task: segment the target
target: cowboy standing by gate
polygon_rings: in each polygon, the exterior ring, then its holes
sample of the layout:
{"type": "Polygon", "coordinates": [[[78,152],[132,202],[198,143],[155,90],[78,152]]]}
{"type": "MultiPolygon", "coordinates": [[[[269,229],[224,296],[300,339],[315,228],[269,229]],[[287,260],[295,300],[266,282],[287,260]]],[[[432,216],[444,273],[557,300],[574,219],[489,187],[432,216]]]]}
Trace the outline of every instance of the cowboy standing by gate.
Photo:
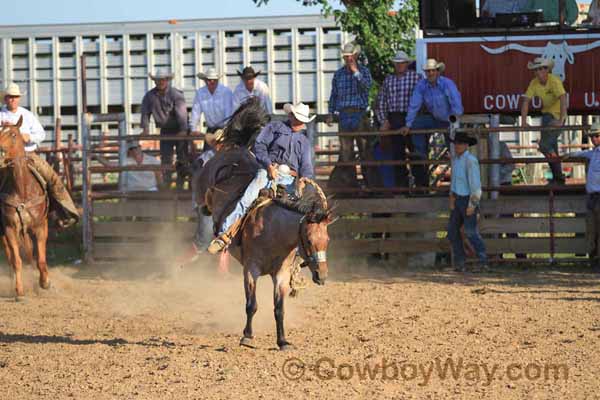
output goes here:
{"type": "Polygon", "coordinates": [[[208,248],[208,253],[215,254],[228,247],[235,235],[231,231],[245,214],[254,201],[258,198],[260,190],[268,187],[273,183],[284,186],[288,192],[292,188],[296,178],[301,177],[313,178],[314,174],[311,158],[311,144],[305,133],[306,125],[316,117],[309,115],[309,107],[302,103],[294,105],[286,104],[283,109],[288,113],[288,122],[275,121],[266,125],[256,139],[253,151],[257,160],[262,167],[248,186],[235,208],[225,219],[217,237],[213,240],[208,248]]]}
{"type": "Polygon", "coordinates": [[[45,138],[45,133],[42,126],[33,113],[19,105],[22,94],[18,85],[12,82],[1,95],[4,99],[5,104],[0,111],[0,124],[4,125],[9,124],[13,125],[17,124],[19,118],[23,118],[20,130],[24,140],[27,157],[31,162],[33,167],[46,182],[50,195],[60,207],[58,224],[62,227],[67,227],[77,222],[79,218],[79,214],[76,207],[58,175],[50,165],[35,153],[38,146],[45,138]]]}
{"type": "MultiPolygon", "coordinates": [[[[530,101],[534,97],[540,98],[542,102],[542,126],[549,127],[559,127],[564,125],[567,117],[567,96],[563,85],[560,79],[551,73],[554,66],[554,61],[542,57],[538,57],[527,65],[528,69],[534,71],[535,76],[531,81],[527,90],[523,97],[521,109],[521,126],[528,126],[527,119],[530,101]]],[[[561,130],[552,130],[550,131],[542,131],[539,146],[540,152],[547,158],[558,158],[558,139],[562,132],[561,130]]],[[[549,164],[553,177],[548,183],[561,184],[565,184],[565,178],[562,172],[561,161],[552,161],[547,164],[549,164]]]]}
{"type": "Polygon", "coordinates": [[[269,87],[264,82],[256,77],[261,74],[261,71],[257,72],[250,66],[244,68],[242,72],[238,71],[237,72],[242,81],[238,84],[233,93],[234,110],[237,110],[241,104],[245,102],[248,97],[257,97],[259,98],[264,109],[270,116],[273,112],[272,103],[269,92],[269,87]]]}
{"type": "Polygon", "coordinates": [[[233,114],[233,93],[229,88],[219,83],[220,75],[215,68],[209,68],[206,73],[198,73],[197,77],[205,82],[205,86],[199,89],[196,93],[192,107],[190,128],[194,134],[198,134],[200,130],[198,127],[202,113],[206,121],[206,133],[213,133],[224,127],[226,121],[233,114]]]}
{"type": "Polygon", "coordinates": [[[586,179],[587,205],[586,228],[586,233],[589,250],[590,263],[594,272],[600,272],[600,123],[596,123],[592,125],[588,134],[591,138],[594,148],[591,150],[580,151],[563,156],[563,158],[574,157],[583,157],[588,159],[589,161],[586,179]]]}
{"type": "Polygon", "coordinates": [[[464,226],[464,232],[465,236],[474,248],[479,260],[481,270],[487,269],[487,258],[485,245],[477,227],[479,207],[482,192],[481,185],[479,164],[477,158],[468,151],[468,147],[477,144],[477,139],[469,136],[463,132],[457,132],[454,139],[449,140],[454,143],[454,154],[451,163],[452,172],[451,177],[451,189],[449,201],[449,206],[451,213],[448,228],[448,237],[452,246],[452,255],[453,265],[456,271],[466,272],[464,243],[461,233],[461,227],[464,226]]]}
{"type": "MultiPolygon", "coordinates": [[[[158,70],[155,75],[149,74],[150,78],[154,81],[156,86],[144,95],[141,107],[141,127],[144,135],[148,135],[150,116],[154,118],[155,123],[160,129],[160,136],[188,135],[188,118],[186,104],[183,92],[169,85],[174,76],[164,70],[158,70]]],[[[187,156],[187,142],[181,141],[161,140],[160,144],[161,164],[171,166],[173,162],[174,148],[176,149],[177,159],[177,165],[181,166],[187,156]]],[[[168,188],[172,180],[171,172],[166,170],[163,174],[163,181],[168,188]]],[[[177,178],[177,189],[183,188],[184,176],[178,169],[177,178]]]]}

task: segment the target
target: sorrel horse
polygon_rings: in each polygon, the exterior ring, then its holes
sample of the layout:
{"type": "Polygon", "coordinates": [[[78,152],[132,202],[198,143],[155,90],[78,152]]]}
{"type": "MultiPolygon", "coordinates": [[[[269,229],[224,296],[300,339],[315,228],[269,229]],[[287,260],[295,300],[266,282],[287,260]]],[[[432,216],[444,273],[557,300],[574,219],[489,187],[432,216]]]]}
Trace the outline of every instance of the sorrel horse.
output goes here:
{"type": "Polygon", "coordinates": [[[48,235],[48,222],[49,200],[41,182],[36,178],[29,168],[24,147],[24,142],[19,130],[22,123],[22,116],[16,125],[5,125],[0,127],[0,198],[1,220],[4,231],[2,241],[7,258],[14,271],[17,301],[24,299],[24,295],[22,279],[22,259],[20,253],[20,245],[22,245],[30,263],[33,259],[32,239],[36,244],[37,265],[39,272],[39,285],[44,289],[49,289],[50,283],[46,258],[46,243],[48,235]]]}

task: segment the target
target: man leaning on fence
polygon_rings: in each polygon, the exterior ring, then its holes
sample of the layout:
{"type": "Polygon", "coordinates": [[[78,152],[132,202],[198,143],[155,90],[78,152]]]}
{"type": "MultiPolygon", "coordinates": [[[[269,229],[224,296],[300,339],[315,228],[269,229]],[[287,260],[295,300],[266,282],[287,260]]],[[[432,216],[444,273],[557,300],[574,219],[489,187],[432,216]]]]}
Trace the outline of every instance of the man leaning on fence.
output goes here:
{"type": "Polygon", "coordinates": [[[33,167],[45,181],[52,199],[52,206],[58,213],[58,218],[57,222],[59,226],[64,228],[74,224],[78,221],[79,217],[78,211],[72,200],[70,195],[64,186],[59,176],[49,164],[35,153],[38,146],[45,139],[45,133],[43,127],[33,113],[26,109],[19,106],[22,94],[18,85],[12,82],[3,92],[0,92],[0,96],[4,99],[5,104],[0,110],[0,125],[11,124],[13,125],[18,123],[19,118],[22,118],[22,124],[20,128],[20,132],[24,138],[26,155],[33,167]]]}
{"type": "MultiPolygon", "coordinates": [[[[152,116],[156,124],[160,129],[160,136],[177,136],[188,135],[188,118],[186,104],[183,92],[171,86],[170,82],[173,78],[173,74],[169,73],[165,70],[159,70],[154,74],[148,74],[155,83],[156,87],[146,93],[142,101],[141,112],[141,126],[144,135],[148,135],[150,118],[152,116]]],[[[187,150],[188,142],[182,141],[162,140],[160,144],[161,165],[171,166],[173,162],[174,148],[176,149],[178,171],[177,176],[177,189],[183,189],[184,175],[181,167],[187,160],[187,150]]],[[[172,172],[164,171],[163,178],[165,185],[170,186],[172,172]]]]}
{"type": "Polygon", "coordinates": [[[600,123],[594,123],[589,132],[594,149],[582,151],[569,154],[563,157],[582,157],[589,160],[587,172],[586,182],[587,202],[586,231],[588,242],[590,264],[595,272],[600,272],[600,123]]]}
{"type": "MultiPolygon", "coordinates": [[[[413,60],[403,51],[398,51],[393,59],[395,73],[387,76],[385,79],[378,98],[377,117],[381,124],[381,131],[396,130],[405,126],[405,120],[409,102],[412,94],[417,83],[421,78],[416,71],[409,69],[409,65],[413,60]]],[[[407,140],[406,136],[396,135],[395,136],[381,137],[381,145],[385,159],[400,160],[405,160],[406,156],[407,140]]],[[[395,167],[395,184],[401,187],[408,187],[409,182],[408,177],[408,170],[406,165],[403,165],[395,167]]]]}
{"type": "MultiPolygon", "coordinates": [[[[451,121],[455,120],[464,113],[460,92],[452,80],[441,75],[445,69],[445,64],[434,59],[428,59],[423,67],[426,78],[418,82],[411,97],[406,118],[406,125],[401,129],[403,134],[409,134],[411,129],[443,129],[446,141],[448,140],[447,130],[451,121]]],[[[429,134],[416,134],[411,136],[411,141],[414,148],[414,154],[415,158],[424,160],[428,159],[429,147],[429,134]]],[[[417,188],[429,186],[428,165],[415,165],[411,167],[417,188]]]]}
{"type": "MultiPolygon", "coordinates": [[[[344,61],[344,66],[336,71],[332,80],[331,91],[328,108],[329,112],[326,124],[331,125],[334,113],[339,114],[339,132],[365,131],[367,127],[367,109],[369,102],[369,93],[372,83],[371,74],[366,67],[358,63],[358,58],[361,50],[359,44],[347,43],[342,50],[342,54],[344,61]]],[[[339,186],[357,186],[356,167],[339,167],[339,175],[333,172],[331,179],[332,183],[339,186]]],[[[339,161],[354,161],[354,137],[339,137],[340,144],[339,161]]],[[[368,143],[366,137],[356,137],[359,154],[359,159],[366,160],[370,158],[368,143]]]]}
{"type": "Polygon", "coordinates": [[[448,238],[451,242],[453,266],[457,272],[466,272],[465,261],[466,257],[461,229],[464,225],[464,233],[466,238],[474,248],[479,261],[479,266],[476,270],[487,270],[487,258],[485,245],[478,229],[478,223],[479,203],[482,195],[479,164],[477,158],[468,151],[468,147],[477,144],[477,139],[469,136],[463,132],[459,132],[450,141],[454,143],[454,153],[452,160],[451,190],[449,199],[450,217],[448,228],[448,238]]]}

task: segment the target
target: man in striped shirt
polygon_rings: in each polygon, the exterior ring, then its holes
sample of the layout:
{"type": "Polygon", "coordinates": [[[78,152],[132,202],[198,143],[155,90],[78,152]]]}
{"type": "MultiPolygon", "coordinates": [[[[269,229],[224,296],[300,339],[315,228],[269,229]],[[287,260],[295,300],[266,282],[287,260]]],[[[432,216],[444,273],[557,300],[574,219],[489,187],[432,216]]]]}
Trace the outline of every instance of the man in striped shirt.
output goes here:
{"type": "MultiPolygon", "coordinates": [[[[396,130],[402,128],[405,124],[405,120],[411,95],[417,83],[421,77],[413,70],[409,70],[409,66],[412,61],[408,55],[403,51],[399,51],[393,59],[395,72],[386,77],[378,98],[377,117],[381,125],[381,131],[396,130]]],[[[406,154],[407,139],[404,135],[387,136],[382,136],[380,140],[382,150],[384,154],[384,159],[401,160],[405,160],[406,154]]],[[[408,187],[408,170],[405,165],[395,166],[395,182],[397,186],[404,187],[408,187]]]]}

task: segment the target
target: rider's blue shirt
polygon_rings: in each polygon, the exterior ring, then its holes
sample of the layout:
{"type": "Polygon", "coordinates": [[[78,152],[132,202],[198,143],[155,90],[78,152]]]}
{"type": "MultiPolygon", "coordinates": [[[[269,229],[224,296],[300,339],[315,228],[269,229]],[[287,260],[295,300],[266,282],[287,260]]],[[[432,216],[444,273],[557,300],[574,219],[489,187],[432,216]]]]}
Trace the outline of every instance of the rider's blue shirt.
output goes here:
{"type": "Polygon", "coordinates": [[[280,164],[285,164],[297,172],[300,177],[314,178],[313,166],[311,160],[311,144],[304,132],[293,132],[288,122],[274,121],[265,126],[257,138],[253,150],[259,163],[266,168],[273,163],[280,164]]]}

